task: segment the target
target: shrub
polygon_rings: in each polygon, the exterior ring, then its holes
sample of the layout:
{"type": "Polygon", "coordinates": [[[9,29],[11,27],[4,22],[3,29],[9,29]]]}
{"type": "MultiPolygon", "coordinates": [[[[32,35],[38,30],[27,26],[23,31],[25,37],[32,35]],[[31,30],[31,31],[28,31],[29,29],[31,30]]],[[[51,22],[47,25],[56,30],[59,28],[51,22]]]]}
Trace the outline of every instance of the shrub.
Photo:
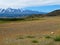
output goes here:
{"type": "Polygon", "coordinates": [[[27,38],[35,38],[35,36],[27,36],[27,38]]]}
{"type": "Polygon", "coordinates": [[[38,43],[38,41],[36,40],[32,40],[32,43],[38,43]]]}
{"type": "Polygon", "coordinates": [[[47,35],[46,34],[45,38],[51,38],[51,36],[47,35]]]}
{"type": "Polygon", "coordinates": [[[60,41],[60,36],[57,36],[53,39],[56,41],[60,41]]]}
{"type": "Polygon", "coordinates": [[[19,37],[16,39],[24,39],[24,37],[19,37]]]}

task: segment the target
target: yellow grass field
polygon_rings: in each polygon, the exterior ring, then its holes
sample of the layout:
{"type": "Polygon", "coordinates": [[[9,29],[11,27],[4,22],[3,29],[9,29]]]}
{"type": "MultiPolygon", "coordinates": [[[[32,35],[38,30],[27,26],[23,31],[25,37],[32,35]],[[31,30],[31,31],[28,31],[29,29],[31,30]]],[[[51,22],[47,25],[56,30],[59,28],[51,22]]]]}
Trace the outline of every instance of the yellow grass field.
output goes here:
{"type": "Polygon", "coordinates": [[[60,45],[60,42],[56,42],[52,39],[47,39],[46,40],[45,35],[52,35],[50,36],[60,35],[60,17],[56,16],[57,17],[46,17],[40,18],[40,20],[26,21],[16,21],[18,22],[14,21],[13,21],[9,23],[10,22],[6,23],[1,23],[0,26],[0,45],[60,45]],[[33,43],[33,40],[37,40],[38,42],[37,43],[33,43]],[[32,38],[27,36],[35,36],[32,38]],[[51,34],[51,32],[54,32],[54,34],[51,34]],[[22,39],[19,39],[20,38],[22,39]]]}

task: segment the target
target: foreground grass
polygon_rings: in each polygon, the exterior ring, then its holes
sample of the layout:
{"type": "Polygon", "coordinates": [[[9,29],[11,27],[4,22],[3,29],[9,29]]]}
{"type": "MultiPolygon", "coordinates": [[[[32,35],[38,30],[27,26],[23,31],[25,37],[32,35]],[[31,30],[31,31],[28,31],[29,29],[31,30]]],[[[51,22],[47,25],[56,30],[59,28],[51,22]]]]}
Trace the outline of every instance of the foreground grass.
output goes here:
{"type": "Polygon", "coordinates": [[[18,44],[18,45],[58,45],[56,43],[60,41],[59,39],[60,39],[59,35],[58,38],[54,37],[54,36],[57,36],[55,35],[53,36],[52,38],[51,35],[50,36],[51,38],[49,38],[47,39],[47,38],[45,38],[45,36],[42,36],[42,38],[40,38],[38,37],[38,38],[30,38],[29,39],[26,36],[21,37],[19,36],[19,38],[17,40],[15,38],[14,41],[13,41],[10,39],[7,40],[8,42],[7,44],[9,44],[9,45],[17,45],[18,44]],[[9,41],[9,40],[11,40],[9,41]],[[10,41],[11,41],[11,42],[10,41]]]}

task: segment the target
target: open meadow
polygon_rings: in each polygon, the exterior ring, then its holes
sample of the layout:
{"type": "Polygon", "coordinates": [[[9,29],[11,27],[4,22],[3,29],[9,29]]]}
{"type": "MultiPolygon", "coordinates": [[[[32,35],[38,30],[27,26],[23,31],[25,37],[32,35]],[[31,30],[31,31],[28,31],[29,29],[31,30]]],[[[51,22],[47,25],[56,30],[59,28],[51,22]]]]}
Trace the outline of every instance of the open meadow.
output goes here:
{"type": "Polygon", "coordinates": [[[3,23],[5,22],[1,23],[0,24],[0,45],[60,45],[60,17],[58,16],[54,16],[56,17],[45,17],[39,18],[39,20],[23,21],[15,21],[7,22],[3,23]]]}

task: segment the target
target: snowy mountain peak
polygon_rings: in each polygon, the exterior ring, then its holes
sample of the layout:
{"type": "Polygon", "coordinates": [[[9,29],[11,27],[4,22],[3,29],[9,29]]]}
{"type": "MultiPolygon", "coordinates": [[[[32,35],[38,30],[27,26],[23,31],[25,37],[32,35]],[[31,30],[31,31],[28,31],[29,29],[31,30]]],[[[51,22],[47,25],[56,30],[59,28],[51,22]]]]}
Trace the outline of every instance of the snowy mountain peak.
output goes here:
{"type": "Polygon", "coordinates": [[[33,11],[31,10],[19,9],[7,8],[5,9],[0,9],[0,17],[17,17],[29,15],[34,14],[43,14],[44,12],[33,11]]]}

